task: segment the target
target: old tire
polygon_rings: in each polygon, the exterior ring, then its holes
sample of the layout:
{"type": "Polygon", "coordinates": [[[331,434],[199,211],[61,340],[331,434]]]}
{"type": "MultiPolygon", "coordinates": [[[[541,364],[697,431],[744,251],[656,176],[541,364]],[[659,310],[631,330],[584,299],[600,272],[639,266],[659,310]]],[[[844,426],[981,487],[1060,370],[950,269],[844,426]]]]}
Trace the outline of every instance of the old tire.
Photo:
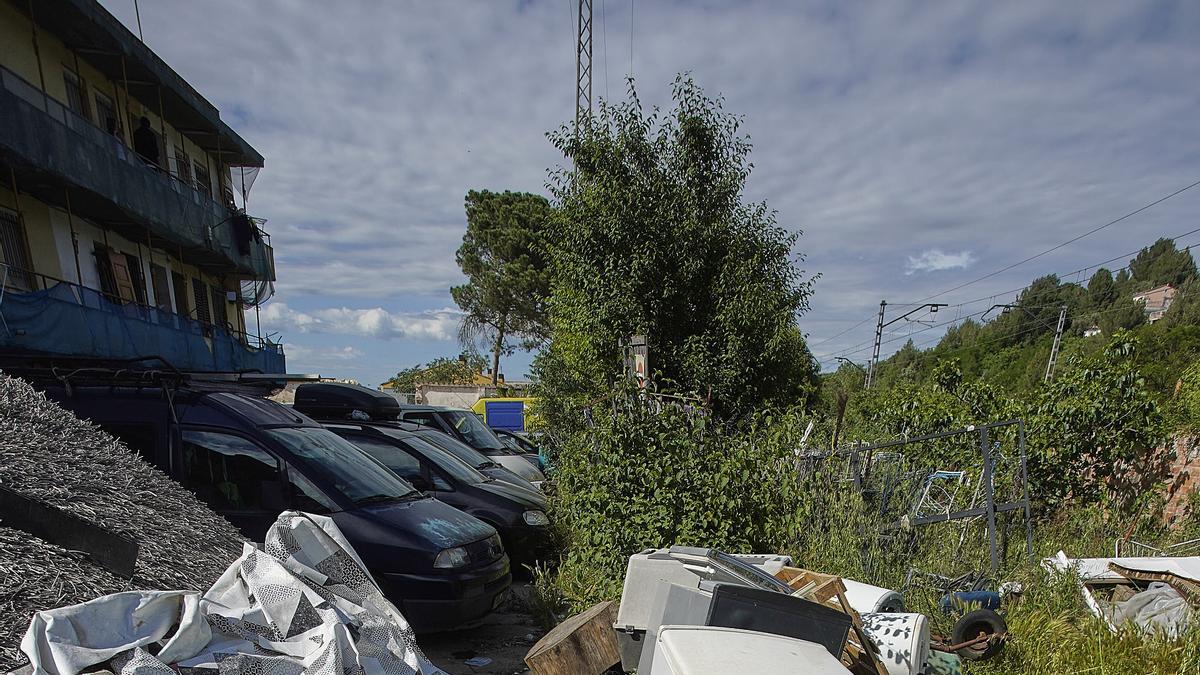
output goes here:
{"type": "MultiPolygon", "coordinates": [[[[953,644],[960,644],[976,638],[983,634],[992,635],[1002,635],[1008,632],[1007,625],[1002,616],[991,610],[980,609],[965,614],[955,625],[953,631],[953,644]]],[[[965,660],[974,661],[983,661],[991,658],[1000,652],[1003,648],[1003,639],[991,639],[985,642],[959,649],[956,653],[965,660]]]]}

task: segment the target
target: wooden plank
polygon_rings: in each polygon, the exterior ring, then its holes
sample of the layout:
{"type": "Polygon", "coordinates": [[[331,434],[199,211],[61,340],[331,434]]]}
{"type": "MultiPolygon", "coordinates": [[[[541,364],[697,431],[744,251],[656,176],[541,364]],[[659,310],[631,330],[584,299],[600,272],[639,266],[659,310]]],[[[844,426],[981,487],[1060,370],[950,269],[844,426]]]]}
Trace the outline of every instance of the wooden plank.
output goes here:
{"type": "Polygon", "coordinates": [[[878,657],[877,651],[864,632],[860,616],[850,605],[845,596],[846,589],[842,579],[836,576],[794,567],[783,567],[775,576],[797,591],[796,596],[837,609],[851,617],[852,623],[851,630],[841,659],[844,665],[857,675],[888,675],[886,668],[878,657]]]}
{"type": "Polygon", "coordinates": [[[600,675],[621,661],[613,625],[615,621],[614,604],[610,601],[597,604],[559,624],[533,646],[525,656],[524,661],[534,675],[600,675]]]}
{"type": "Polygon", "coordinates": [[[132,579],[139,550],[137,542],[127,537],[108,530],[67,511],[0,486],[0,520],[5,526],[20,530],[65,549],[83,552],[96,564],[121,577],[132,579]]]}

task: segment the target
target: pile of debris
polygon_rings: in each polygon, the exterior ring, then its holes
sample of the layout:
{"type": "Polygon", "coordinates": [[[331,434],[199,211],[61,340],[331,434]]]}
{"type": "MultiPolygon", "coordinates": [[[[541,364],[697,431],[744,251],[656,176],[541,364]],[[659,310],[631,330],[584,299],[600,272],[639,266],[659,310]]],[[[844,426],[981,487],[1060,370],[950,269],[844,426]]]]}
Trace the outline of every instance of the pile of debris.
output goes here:
{"type": "Polygon", "coordinates": [[[23,381],[0,374],[0,671],[12,670],[23,662],[16,648],[34,612],[90,600],[101,595],[133,589],[205,589],[241,554],[243,539],[236,529],[189,493],[102,430],[73,416],[23,381]]]}
{"type": "Polygon", "coordinates": [[[1161,633],[1170,638],[1176,638],[1184,633],[1193,619],[1194,610],[1200,609],[1200,556],[1158,557],[1070,558],[1061,550],[1056,556],[1043,561],[1043,566],[1050,571],[1075,574],[1085,603],[1095,616],[1101,619],[1114,632],[1124,625],[1132,625],[1146,634],[1161,633]]]}
{"type": "Polygon", "coordinates": [[[37,675],[71,675],[103,667],[121,675],[209,671],[226,675],[256,675],[264,672],[321,675],[446,675],[424,657],[405,618],[384,596],[364,565],[331,518],[287,510],[268,530],[262,547],[246,543],[240,556],[204,594],[187,591],[129,591],[35,614],[21,646],[37,675]]]}
{"type": "Polygon", "coordinates": [[[983,608],[964,614],[951,640],[931,635],[927,616],[905,611],[903,598],[894,591],[795,567],[790,557],[778,555],[730,555],[717,550],[676,546],[669,549],[649,550],[630,556],[619,610],[603,602],[559,625],[530,650],[525,661],[535,675],[597,675],[608,672],[636,672],[640,675],[695,675],[731,672],[804,672],[816,675],[956,675],[962,671],[961,659],[981,660],[995,655],[1003,646],[1007,629],[1000,614],[983,608]]]}

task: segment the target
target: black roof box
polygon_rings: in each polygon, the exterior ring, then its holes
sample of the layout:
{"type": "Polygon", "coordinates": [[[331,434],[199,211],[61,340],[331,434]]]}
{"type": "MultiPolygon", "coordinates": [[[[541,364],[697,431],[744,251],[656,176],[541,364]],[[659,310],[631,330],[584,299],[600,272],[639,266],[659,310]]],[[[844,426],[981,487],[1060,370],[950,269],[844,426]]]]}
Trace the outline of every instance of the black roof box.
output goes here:
{"type": "Polygon", "coordinates": [[[293,406],[295,410],[318,419],[363,419],[364,414],[372,420],[395,420],[399,415],[400,410],[398,399],[388,394],[357,385],[327,382],[301,384],[296,390],[293,406]]]}

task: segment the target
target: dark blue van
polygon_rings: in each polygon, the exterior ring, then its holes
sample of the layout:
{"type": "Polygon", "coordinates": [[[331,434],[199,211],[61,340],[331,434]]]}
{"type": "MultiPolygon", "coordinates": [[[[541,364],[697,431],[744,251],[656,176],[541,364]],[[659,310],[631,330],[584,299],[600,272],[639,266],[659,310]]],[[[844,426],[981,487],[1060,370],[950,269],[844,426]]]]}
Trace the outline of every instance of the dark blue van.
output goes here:
{"type": "Polygon", "coordinates": [[[152,388],[85,387],[46,392],[77,415],[99,425],[188,488],[252,540],[260,541],[281,510],[296,509],[331,516],[356,550],[388,598],[396,603],[417,632],[433,632],[460,627],[480,618],[500,604],[511,582],[510,563],[495,529],[481,521],[424,494],[343,439],[287,406],[247,394],[152,388]]]}

